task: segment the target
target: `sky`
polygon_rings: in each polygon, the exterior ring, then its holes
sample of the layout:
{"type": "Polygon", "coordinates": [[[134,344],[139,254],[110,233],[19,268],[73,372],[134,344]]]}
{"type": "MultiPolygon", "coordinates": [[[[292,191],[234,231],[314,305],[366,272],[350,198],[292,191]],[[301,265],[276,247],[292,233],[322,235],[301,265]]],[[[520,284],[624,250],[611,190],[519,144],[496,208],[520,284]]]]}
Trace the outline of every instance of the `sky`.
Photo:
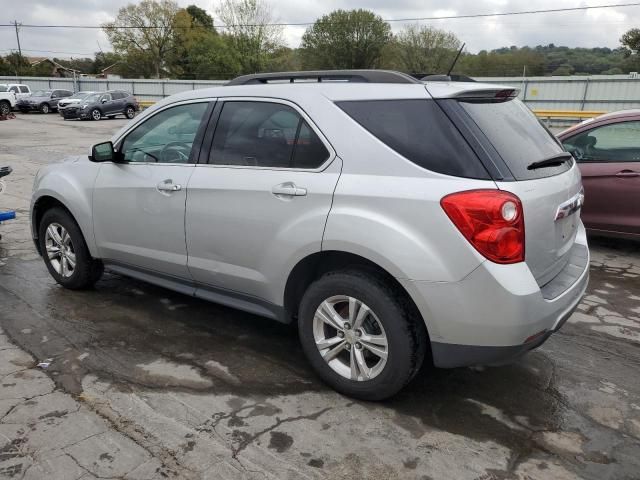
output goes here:
{"type": "MultiPolygon", "coordinates": [[[[501,17],[423,21],[419,23],[451,31],[467,44],[466,51],[474,53],[484,49],[488,50],[505,46],[532,46],[551,43],[573,47],[618,47],[621,35],[632,27],[640,27],[640,6],[596,10],[501,17]]],[[[369,9],[386,19],[442,16],[577,7],[575,6],[633,3],[623,0],[446,0],[362,0],[263,0],[269,2],[276,21],[287,23],[309,22],[336,9],[369,9]]],[[[136,0],[0,0],[0,25],[16,21],[26,24],[53,24],[98,25],[113,19],[119,8],[136,0]]],[[[21,28],[20,39],[24,55],[56,57],[62,58],[92,56],[95,51],[112,49],[102,30],[74,30],[21,28]]],[[[0,55],[5,55],[17,47],[15,29],[0,26],[0,55]]],[[[298,46],[306,27],[285,27],[284,38],[290,47],[298,46]]],[[[195,4],[206,10],[213,16],[219,0],[177,0],[180,7],[195,4]]],[[[403,22],[391,22],[392,28],[396,31],[403,27],[403,22]]]]}

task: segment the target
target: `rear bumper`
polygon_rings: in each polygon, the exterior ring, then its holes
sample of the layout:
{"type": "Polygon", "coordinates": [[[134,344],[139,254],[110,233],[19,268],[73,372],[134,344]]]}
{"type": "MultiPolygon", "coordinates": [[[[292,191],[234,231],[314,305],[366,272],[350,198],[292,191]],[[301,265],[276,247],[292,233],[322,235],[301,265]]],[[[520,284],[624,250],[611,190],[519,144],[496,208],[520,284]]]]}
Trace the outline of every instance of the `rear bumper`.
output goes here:
{"type": "Polygon", "coordinates": [[[565,282],[565,288],[551,299],[547,285],[541,289],[525,263],[510,265],[499,265],[486,261],[464,279],[458,282],[417,282],[406,280],[400,280],[416,303],[422,314],[431,338],[433,359],[436,366],[446,368],[463,366],[507,363],[544,343],[554,332],[558,331],[578,306],[586,290],[589,277],[589,257],[584,230],[581,226],[576,242],[586,257],[582,259],[580,271],[576,271],[574,264],[568,264],[558,276],[558,282],[565,282]],[[574,275],[571,284],[566,284],[567,271],[574,275]]]}

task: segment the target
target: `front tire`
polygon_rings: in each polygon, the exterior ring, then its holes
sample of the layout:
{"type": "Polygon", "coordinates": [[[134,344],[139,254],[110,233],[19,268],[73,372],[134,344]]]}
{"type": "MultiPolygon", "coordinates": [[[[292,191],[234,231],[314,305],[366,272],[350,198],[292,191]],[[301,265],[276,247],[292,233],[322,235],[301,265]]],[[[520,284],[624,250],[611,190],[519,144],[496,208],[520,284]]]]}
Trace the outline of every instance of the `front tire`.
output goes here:
{"type": "Polygon", "coordinates": [[[102,115],[99,109],[93,109],[90,114],[91,119],[95,121],[97,121],[101,119],[102,115]]]}
{"type": "Polygon", "coordinates": [[[48,114],[50,111],[51,110],[49,104],[45,103],[43,103],[40,107],[40,111],[44,114],[48,114]]]}
{"type": "Polygon", "coordinates": [[[74,290],[92,287],[100,278],[104,270],[101,262],[92,258],[79,227],[71,215],[65,210],[61,208],[54,208],[45,212],[39,226],[39,239],[40,249],[47,268],[56,282],[65,287],[74,290]]]}
{"type": "Polygon", "coordinates": [[[313,368],[324,381],[340,393],[363,400],[375,401],[387,398],[397,393],[413,378],[422,365],[427,344],[427,334],[422,320],[406,302],[396,288],[374,272],[350,270],[327,273],[316,281],[307,289],[300,304],[298,320],[299,334],[303,349],[313,368]]]}

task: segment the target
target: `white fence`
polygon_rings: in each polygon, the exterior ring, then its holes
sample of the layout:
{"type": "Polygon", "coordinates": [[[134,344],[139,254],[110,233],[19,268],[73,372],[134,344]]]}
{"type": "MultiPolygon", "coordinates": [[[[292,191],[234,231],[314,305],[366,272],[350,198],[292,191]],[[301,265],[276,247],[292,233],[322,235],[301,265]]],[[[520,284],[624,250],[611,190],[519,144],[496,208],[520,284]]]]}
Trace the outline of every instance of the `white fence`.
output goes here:
{"type": "Polygon", "coordinates": [[[219,85],[224,85],[226,81],[215,80],[199,81],[175,80],[116,79],[101,79],[82,77],[74,79],[70,78],[26,77],[0,77],[0,83],[21,83],[29,85],[32,91],[39,89],[51,89],[55,88],[66,89],[73,91],[90,91],[123,90],[133,93],[139,100],[148,101],[158,101],[167,96],[187,90],[194,90],[219,85]]]}
{"type": "MultiPolygon", "coordinates": [[[[478,81],[509,85],[521,89],[520,97],[533,109],[556,110],[566,110],[609,111],[634,108],[640,108],[640,76],[636,74],[635,78],[631,75],[556,77],[531,77],[525,78],[503,77],[477,78],[478,81]]],[[[82,77],[75,80],[67,78],[17,77],[0,77],[0,83],[25,83],[33,89],[65,88],[73,91],[88,90],[100,91],[112,89],[121,89],[131,92],[141,100],[154,101],[185,90],[193,90],[223,84],[227,81],[216,80],[202,81],[123,79],[99,79],[82,77]]]]}
{"type": "Polygon", "coordinates": [[[640,108],[640,75],[630,75],[590,76],[556,77],[535,77],[521,78],[507,77],[477,78],[478,81],[508,85],[521,89],[520,98],[528,104],[531,109],[550,110],[610,111],[636,108],[640,108]]]}

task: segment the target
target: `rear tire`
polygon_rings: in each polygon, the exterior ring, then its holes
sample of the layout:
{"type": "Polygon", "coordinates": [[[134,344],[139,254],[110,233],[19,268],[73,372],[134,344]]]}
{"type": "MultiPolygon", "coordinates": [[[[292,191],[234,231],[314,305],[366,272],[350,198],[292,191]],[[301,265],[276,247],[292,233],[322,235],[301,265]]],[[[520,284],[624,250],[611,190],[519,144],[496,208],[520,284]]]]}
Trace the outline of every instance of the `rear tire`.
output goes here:
{"type": "Polygon", "coordinates": [[[9,102],[7,101],[0,101],[0,115],[8,115],[11,111],[11,106],[9,102]]]}
{"type": "Polygon", "coordinates": [[[347,270],[327,273],[309,286],[301,301],[298,318],[299,334],[303,350],[316,373],[329,385],[340,393],[363,400],[376,401],[391,397],[404,387],[417,373],[424,360],[428,339],[424,322],[398,291],[377,273],[357,270],[347,270]],[[327,305],[333,305],[331,313],[338,313],[337,322],[343,321],[344,331],[340,331],[324,321],[327,305]],[[342,345],[342,350],[329,361],[324,358],[333,356],[332,350],[342,345]],[[350,313],[353,307],[353,312],[367,312],[358,323],[357,313],[350,313]]]}
{"type": "Polygon", "coordinates": [[[125,109],[124,114],[127,119],[133,119],[135,116],[135,110],[133,107],[129,106],[125,109]]]}
{"type": "Polygon", "coordinates": [[[45,212],[39,226],[38,239],[41,252],[47,268],[56,282],[65,287],[73,290],[90,288],[101,278],[103,271],[103,266],[101,261],[92,258],[79,227],[71,215],[64,209],[57,207],[45,212]]]}

